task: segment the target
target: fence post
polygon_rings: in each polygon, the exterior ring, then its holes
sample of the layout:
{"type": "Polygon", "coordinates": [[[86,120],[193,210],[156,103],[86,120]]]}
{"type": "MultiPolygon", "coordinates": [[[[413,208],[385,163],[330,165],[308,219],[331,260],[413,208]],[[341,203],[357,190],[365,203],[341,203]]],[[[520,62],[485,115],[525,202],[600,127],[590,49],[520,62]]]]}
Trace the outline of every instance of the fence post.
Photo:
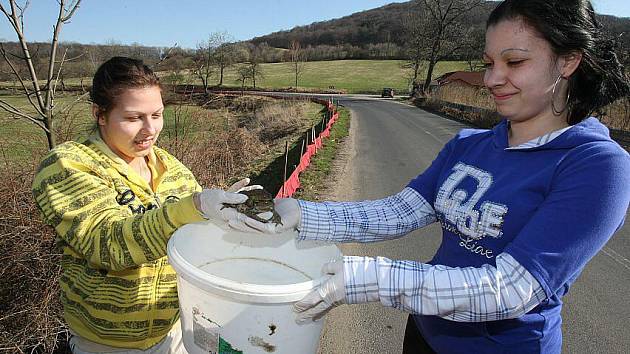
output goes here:
{"type": "Polygon", "coordinates": [[[285,187],[287,180],[287,175],[288,155],[288,141],[289,140],[285,141],[285,158],[284,171],[282,189],[282,197],[286,197],[288,195],[285,195],[285,187]]]}

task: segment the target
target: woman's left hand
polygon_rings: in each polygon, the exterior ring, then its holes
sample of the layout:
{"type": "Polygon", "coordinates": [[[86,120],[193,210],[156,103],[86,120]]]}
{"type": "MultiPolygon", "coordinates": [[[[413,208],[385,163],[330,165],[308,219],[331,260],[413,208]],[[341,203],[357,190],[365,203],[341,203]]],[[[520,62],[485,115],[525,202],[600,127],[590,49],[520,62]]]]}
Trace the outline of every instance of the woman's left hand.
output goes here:
{"type": "Polygon", "coordinates": [[[333,308],[346,302],[343,261],[341,260],[326,263],[321,272],[332,276],[324,282],[317,288],[313,290],[302,299],[294,304],[294,310],[297,314],[296,319],[296,323],[304,323],[321,319],[327,313],[333,308]]]}

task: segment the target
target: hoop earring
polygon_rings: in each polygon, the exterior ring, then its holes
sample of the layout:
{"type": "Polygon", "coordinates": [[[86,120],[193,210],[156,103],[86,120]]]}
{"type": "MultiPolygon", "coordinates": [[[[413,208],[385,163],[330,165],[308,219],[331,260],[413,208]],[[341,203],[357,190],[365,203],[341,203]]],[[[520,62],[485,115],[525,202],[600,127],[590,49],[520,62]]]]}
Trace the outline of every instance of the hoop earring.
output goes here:
{"type": "Polygon", "coordinates": [[[559,116],[560,115],[567,109],[570,96],[570,92],[568,87],[567,89],[567,96],[566,98],[564,107],[560,110],[558,110],[555,106],[556,88],[561,79],[563,79],[568,80],[561,75],[559,75],[555,82],[553,86],[552,93],[552,101],[551,103],[552,107],[552,111],[555,116],[559,116]]]}

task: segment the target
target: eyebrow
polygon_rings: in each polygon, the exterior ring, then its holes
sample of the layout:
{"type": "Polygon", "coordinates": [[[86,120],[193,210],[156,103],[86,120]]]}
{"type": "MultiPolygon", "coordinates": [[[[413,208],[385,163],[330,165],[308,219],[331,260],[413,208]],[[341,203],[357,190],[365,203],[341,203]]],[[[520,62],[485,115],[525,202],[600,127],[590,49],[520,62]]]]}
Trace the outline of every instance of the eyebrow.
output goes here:
{"type": "MultiPolygon", "coordinates": [[[[124,111],[124,113],[141,114],[145,113],[141,111],[129,110],[128,111],[124,111]]],[[[163,111],[164,111],[165,107],[161,107],[153,112],[153,113],[157,113],[163,111]]]]}
{"type": "Polygon", "coordinates": [[[517,50],[515,51],[529,52],[529,50],[520,48],[508,48],[506,49],[502,50],[500,54],[503,55],[506,51],[517,50]]]}

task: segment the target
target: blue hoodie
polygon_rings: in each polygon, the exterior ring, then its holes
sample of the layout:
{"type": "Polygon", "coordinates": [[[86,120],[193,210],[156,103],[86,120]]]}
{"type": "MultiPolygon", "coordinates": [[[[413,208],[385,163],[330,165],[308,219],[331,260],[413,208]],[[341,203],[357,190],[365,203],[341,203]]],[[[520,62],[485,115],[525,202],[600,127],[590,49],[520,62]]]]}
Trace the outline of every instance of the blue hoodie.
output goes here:
{"type": "Polygon", "coordinates": [[[497,254],[507,252],[536,277],[548,298],[524,316],[514,319],[473,323],[454,322],[433,316],[415,316],[416,323],[428,343],[439,353],[560,353],[562,340],[561,327],[561,299],[589,261],[623,224],[630,201],[630,155],[610,138],[608,129],[595,118],[587,118],[549,142],[536,147],[508,149],[508,123],[504,120],[492,130],[464,130],[448,143],[428,169],[408,184],[433,205],[443,230],[442,242],[431,263],[457,267],[494,265],[497,254]]]}

